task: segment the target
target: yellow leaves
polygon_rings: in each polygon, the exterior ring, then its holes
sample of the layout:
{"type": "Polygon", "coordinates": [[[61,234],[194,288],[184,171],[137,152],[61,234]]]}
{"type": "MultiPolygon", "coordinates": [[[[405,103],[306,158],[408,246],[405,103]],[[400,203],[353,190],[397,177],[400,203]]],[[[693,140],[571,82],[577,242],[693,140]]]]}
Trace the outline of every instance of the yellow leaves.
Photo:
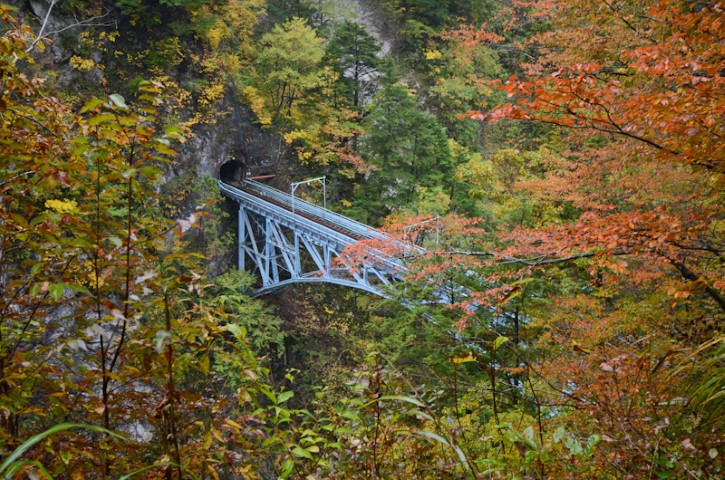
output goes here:
{"type": "Polygon", "coordinates": [[[470,195],[474,196],[478,196],[495,189],[497,179],[494,170],[492,162],[482,160],[480,154],[474,154],[468,162],[459,165],[455,174],[456,179],[467,182],[474,186],[470,191],[470,195]]]}
{"type": "Polygon", "coordinates": [[[228,29],[226,25],[220,20],[218,20],[215,25],[215,26],[205,32],[205,39],[208,43],[211,50],[217,50],[222,40],[228,33],[228,29]]]}
{"type": "Polygon", "coordinates": [[[63,214],[72,213],[76,213],[79,211],[77,201],[65,199],[63,200],[52,199],[45,202],[45,207],[58,213],[63,214]]]}
{"type": "Polygon", "coordinates": [[[240,405],[244,405],[253,402],[253,398],[249,392],[248,389],[244,388],[239,388],[237,391],[237,398],[240,405]]]}
{"type": "Polygon", "coordinates": [[[224,85],[220,83],[216,83],[209,86],[203,90],[199,102],[202,107],[210,107],[217,103],[224,95],[224,85]]]}
{"type": "Polygon", "coordinates": [[[192,13],[194,21],[200,23],[206,22],[211,18],[215,18],[212,26],[205,30],[201,28],[203,37],[212,51],[233,45],[235,50],[247,50],[251,48],[251,39],[258,17],[264,13],[264,0],[229,0],[225,6],[220,9],[216,8],[212,10],[207,7],[202,7],[192,13]]]}
{"type": "Polygon", "coordinates": [[[93,262],[90,260],[85,260],[80,268],[81,273],[85,273],[85,279],[88,285],[92,286],[96,286],[100,287],[105,285],[104,275],[95,276],[96,274],[93,262]]]}
{"type": "Polygon", "coordinates": [[[256,116],[260,124],[264,126],[270,125],[272,123],[272,119],[266,107],[266,101],[259,92],[258,89],[252,86],[248,86],[243,89],[243,94],[252,111],[256,116]]]}
{"type": "Polygon", "coordinates": [[[117,39],[120,35],[120,32],[116,31],[108,32],[104,31],[100,31],[98,38],[102,40],[106,40],[112,43],[115,43],[117,39]]]}
{"type": "Polygon", "coordinates": [[[509,292],[505,294],[501,302],[501,304],[503,304],[507,303],[514,298],[515,298],[521,295],[523,290],[521,286],[522,285],[517,285],[509,291],[509,292]]]}
{"type": "Polygon", "coordinates": [[[415,88],[411,87],[407,82],[403,81],[399,81],[397,85],[401,86],[405,91],[408,97],[414,98],[418,98],[416,96],[416,92],[415,88]]]}
{"type": "Polygon", "coordinates": [[[301,148],[297,148],[296,150],[298,155],[299,160],[303,163],[307,163],[312,157],[313,153],[305,149],[301,148]]]}
{"type": "Polygon", "coordinates": [[[453,356],[449,357],[449,361],[454,364],[460,364],[464,363],[475,362],[476,360],[474,354],[470,350],[467,354],[459,356],[453,356]]]}
{"type": "Polygon", "coordinates": [[[290,132],[283,135],[286,143],[291,144],[297,141],[309,141],[313,139],[313,134],[306,130],[294,130],[290,132]]]}
{"type": "Polygon", "coordinates": [[[284,141],[290,145],[297,143],[295,149],[299,159],[301,162],[306,163],[313,158],[315,146],[319,146],[321,140],[319,137],[319,132],[315,129],[314,131],[308,130],[294,130],[283,135],[284,141]]]}
{"type": "Polygon", "coordinates": [[[81,57],[73,55],[69,61],[72,67],[81,72],[87,72],[97,65],[94,60],[90,59],[85,59],[81,57]]]}
{"type": "Polygon", "coordinates": [[[236,72],[242,68],[242,63],[238,55],[233,54],[221,55],[220,62],[225,71],[230,72],[236,72]]]}
{"type": "Polygon", "coordinates": [[[430,49],[425,51],[425,58],[430,61],[435,60],[441,59],[443,56],[441,52],[439,50],[435,49],[430,49]]]}
{"type": "Polygon", "coordinates": [[[245,430],[245,427],[244,427],[230,418],[228,418],[224,420],[225,424],[232,428],[233,431],[237,434],[245,430]]]}
{"type": "Polygon", "coordinates": [[[578,353],[587,354],[591,354],[591,350],[584,347],[576,341],[572,341],[571,346],[572,350],[578,353]]]}

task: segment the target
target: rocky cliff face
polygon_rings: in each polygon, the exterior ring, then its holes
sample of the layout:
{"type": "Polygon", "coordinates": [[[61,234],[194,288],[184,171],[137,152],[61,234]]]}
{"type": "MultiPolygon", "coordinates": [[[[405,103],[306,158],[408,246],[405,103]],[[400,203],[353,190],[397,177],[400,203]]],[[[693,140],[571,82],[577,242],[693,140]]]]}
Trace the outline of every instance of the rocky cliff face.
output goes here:
{"type": "Polygon", "coordinates": [[[286,151],[284,143],[278,135],[264,131],[256,124],[253,113],[238,101],[233,92],[228,91],[219,108],[219,116],[214,125],[202,125],[194,130],[194,134],[179,150],[178,161],[173,173],[179,174],[194,168],[200,176],[206,175],[219,178],[221,168],[226,164],[232,162],[238,165],[246,176],[266,175],[275,172],[280,167],[286,151]]]}
{"type": "Polygon", "coordinates": [[[348,20],[359,24],[373,37],[380,43],[381,49],[379,56],[384,57],[392,55],[399,49],[398,40],[395,35],[396,27],[392,19],[380,11],[379,5],[373,0],[338,0],[337,7],[334,11],[338,20],[348,20]]]}

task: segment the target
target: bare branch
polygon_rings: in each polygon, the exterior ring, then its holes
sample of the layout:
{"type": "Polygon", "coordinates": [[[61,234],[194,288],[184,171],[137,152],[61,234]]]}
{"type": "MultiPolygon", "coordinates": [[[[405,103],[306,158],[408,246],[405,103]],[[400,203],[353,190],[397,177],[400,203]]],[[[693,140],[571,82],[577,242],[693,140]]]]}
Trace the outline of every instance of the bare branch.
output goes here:
{"type": "Polygon", "coordinates": [[[34,174],[35,172],[34,170],[30,170],[18,174],[1,183],[0,182],[0,187],[2,187],[6,185],[11,183],[17,179],[21,177],[34,174]]]}
{"type": "Polygon", "coordinates": [[[42,38],[44,38],[44,32],[48,22],[51,15],[52,10],[56,4],[58,0],[51,0],[50,6],[47,11],[40,30],[36,38],[26,50],[26,53],[29,53],[42,38]]]}
{"type": "Polygon", "coordinates": [[[105,18],[109,16],[110,10],[102,15],[94,16],[89,18],[85,20],[79,20],[78,21],[76,17],[76,23],[67,26],[58,30],[48,32],[45,36],[46,37],[59,34],[66,31],[74,28],[87,27],[105,27],[116,26],[116,21],[110,21],[100,22],[100,20],[105,18]]]}
{"type": "Polygon", "coordinates": [[[56,35],[71,29],[78,28],[95,26],[104,27],[115,25],[115,22],[107,21],[100,21],[109,16],[111,10],[107,10],[103,15],[94,16],[84,20],[79,20],[74,15],[75,23],[66,26],[58,30],[46,31],[47,26],[53,9],[59,0],[51,0],[50,5],[43,19],[41,27],[36,37],[26,50],[26,53],[31,52],[39,42],[51,36],[56,35]]]}

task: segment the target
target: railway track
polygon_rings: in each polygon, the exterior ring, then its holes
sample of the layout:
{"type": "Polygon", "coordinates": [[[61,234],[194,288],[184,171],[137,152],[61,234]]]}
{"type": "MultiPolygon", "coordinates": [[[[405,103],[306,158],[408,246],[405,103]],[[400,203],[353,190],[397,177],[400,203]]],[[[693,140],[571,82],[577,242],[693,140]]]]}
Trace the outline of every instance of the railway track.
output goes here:
{"type": "Polygon", "coordinates": [[[243,185],[239,185],[229,184],[237,188],[266,202],[273,204],[290,212],[295,215],[300,216],[326,227],[336,232],[347,236],[356,241],[364,240],[367,238],[355,232],[335,224],[320,216],[297,210],[293,210],[290,204],[282,202],[254,189],[243,185]]]}

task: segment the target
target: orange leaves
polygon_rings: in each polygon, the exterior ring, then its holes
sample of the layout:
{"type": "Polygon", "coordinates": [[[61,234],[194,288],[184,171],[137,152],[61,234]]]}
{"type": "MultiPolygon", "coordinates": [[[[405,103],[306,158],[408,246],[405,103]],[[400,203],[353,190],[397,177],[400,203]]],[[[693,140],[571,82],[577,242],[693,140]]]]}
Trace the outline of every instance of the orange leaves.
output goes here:
{"type": "Polygon", "coordinates": [[[457,118],[460,120],[467,118],[478,121],[483,121],[487,118],[482,112],[478,111],[473,111],[463,114],[459,115],[457,118]]]}
{"type": "MultiPolygon", "coordinates": [[[[722,193],[725,153],[725,79],[722,68],[725,51],[722,2],[696,4],[674,0],[586,2],[565,0],[535,2],[552,27],[525,44],[540,55],[518,75],[497,83],[506,101],[492,110],[473,111],[461,117],[486,122],[515,119],[536,120],[560,127],[540,156],[535,176],[516,171],[508,183],[522,213],[495,220],[497,231],[478,241],[487,275],[495,268],[486,292],[473,293],[467,301],[504,310],[521,306],[532,318],[528,328],[541,332],[532,343],[547,353],[537,372],[558,390],[551,400],[578,407],[569,419],[580,434],[601,433],[607,441],[602,447],[602,469],[611,472],[611,464],[635,477],[662,451],[699,450],[710,434],[703,428],[686,443],[671,432],[696,430],[689,419],[679,420],[688,410],[679,401],[691,382],[703,381],[672,367],[682,351],[713,334],[712,325],[722,321],[725,310],[723,223],[725,212],[722,193]],[[522,289],[521,300],[514,281],[528,277],[535,283],[522,289]]],[[[472,316],[457,323],[462,328],[470,325],[472,316]]]]}
{"type": "MultiPolygon", "coordinates": [[[[625,137],[634,142],[641,142],[655,150],[649,154],[660,161],[699,165],[710,170],[721,171],[725,152],[722,142],[725,80],[721,68],[725,52],[721,31],[723,12],[720,4],[695,9],[674,0],[658,2],[657,7],[634,5],[623,8],[571,1],[557,2],[555,10],[549,2],[537,2],[539,9],[551,18],[553,30],[536,36],[531,42],[541,45],[543,54],[529,70],[530,78],[523,80],[511,77],[500,86],[519,108],[500,104],[487,120],[530,118],[571,128],[583,128],[625,137]]],[[[482,35],[467,32],[472,42],[482,35]]],[[[477,112],[472,112],[470,118],[483,120],[477,112]]]]}
{"type": "Polygon", "coordinates": [[[459,49],[469,49],[480,44],[489,44],[494,45],[504,40],[503,36],[486,30],[485,25],[479,28],[471,25],[463,25],[454,30],[447,31],[442,34],[442,38],[446,40],[452,41],[457,44],[459,49]]]}

